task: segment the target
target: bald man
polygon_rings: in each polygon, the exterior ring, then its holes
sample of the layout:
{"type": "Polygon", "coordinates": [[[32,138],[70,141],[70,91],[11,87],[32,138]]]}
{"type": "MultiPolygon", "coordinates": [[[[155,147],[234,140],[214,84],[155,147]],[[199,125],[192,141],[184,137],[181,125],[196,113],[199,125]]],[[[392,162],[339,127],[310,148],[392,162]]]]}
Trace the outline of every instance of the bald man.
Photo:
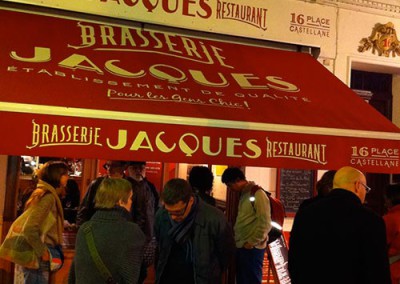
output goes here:
{"type": "Polygon", "coordinates": [[[386,238],[385,225],[382,218],[363,206],[366,195],[370,189],[367,184],[363,173],[353,167],[343,167],[336,172],[333,181],[333,188],[326,197],[310,205],[296,215],[290,236],[289,251],[289,271],[293,284],[390,284],[390,274],[386,246],[386,238]]]}

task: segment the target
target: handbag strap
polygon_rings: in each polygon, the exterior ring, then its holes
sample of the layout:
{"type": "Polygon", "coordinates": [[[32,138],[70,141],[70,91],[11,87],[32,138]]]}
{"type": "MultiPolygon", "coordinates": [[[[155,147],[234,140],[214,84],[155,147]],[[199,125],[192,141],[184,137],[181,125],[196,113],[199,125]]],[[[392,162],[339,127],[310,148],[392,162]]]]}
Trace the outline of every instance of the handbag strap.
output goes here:
{"type": "Polygon", "coordinates": [[[396,262],[400,260],[400,254],[397,255],[389,257],[389,263],[391,264],[396,262]]]}
{"type": "Polygon", "coordinates": [[[82,228],[84,232],[86,241],[92,258],[96,265],[99,271],[102,276],[106,281],[106,283],[115,283],[113,278],[110,272],[107,267],[106,267],[99,254],[95,245],[94,239],[92,231],[90,224],[89,226],[85,226],[82,228]]]}

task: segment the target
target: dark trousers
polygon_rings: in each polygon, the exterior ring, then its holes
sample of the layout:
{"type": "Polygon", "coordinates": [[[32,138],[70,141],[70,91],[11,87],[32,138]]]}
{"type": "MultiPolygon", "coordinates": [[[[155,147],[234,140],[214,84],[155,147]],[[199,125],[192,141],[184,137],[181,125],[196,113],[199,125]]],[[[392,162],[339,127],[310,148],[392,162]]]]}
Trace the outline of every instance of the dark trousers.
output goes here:
{"type": "Polygon", "coordinates": [[[265,249],[259,249],[255,248],[251,249],[239,248],[236,251],[236,284],[260,284],[262,281],[262,271],[265,249]]]}
{"type": "Polygon", "coordinates": [[[138,283],[139,284],[143,284],[145,280],[147,277],[147,268],[146,264],[142,263],[139,276],[138,283]]]}

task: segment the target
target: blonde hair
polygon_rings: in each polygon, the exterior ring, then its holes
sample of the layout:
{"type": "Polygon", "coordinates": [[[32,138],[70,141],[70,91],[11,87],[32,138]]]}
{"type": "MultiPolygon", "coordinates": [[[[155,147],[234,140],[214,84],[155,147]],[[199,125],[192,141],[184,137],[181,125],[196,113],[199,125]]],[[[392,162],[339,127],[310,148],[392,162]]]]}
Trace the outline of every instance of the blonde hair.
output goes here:
{"type": "Polygon", "coordinates": [[[132,186],[130,182],[125,179],[119,178],[104,178],[99,187],[96,194],[95,201],[95,208],[112,208],[121,200],[126,203],[132,191],[132,186]]]}

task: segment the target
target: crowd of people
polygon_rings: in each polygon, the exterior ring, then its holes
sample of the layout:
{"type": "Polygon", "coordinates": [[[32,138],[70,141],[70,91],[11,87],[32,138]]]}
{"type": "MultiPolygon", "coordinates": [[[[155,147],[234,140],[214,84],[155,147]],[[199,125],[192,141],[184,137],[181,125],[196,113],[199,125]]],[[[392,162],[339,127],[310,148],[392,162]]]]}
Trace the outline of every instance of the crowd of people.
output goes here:
{"type": "MultiPolygon", "coordinates": [[[[215,200],[211,195],[214,177],[209,167],[197,166],[192,168],[187,179],[174,178],[165,183],[160,196],[157,189],[146,177],[146,162],[108,161],[104,166],[108,174],[91,182],[81,202],[77,205],[75,189],[69,191],[74,201],[64,198],[68,180],[68,167],[61,161],[49,161],[38,171],[35,186],[20,215],[15,221],[0,248],[0,257],[16,263],[21,269],[25,283],[48,283],[50,274],[60,269],[62,262],[62,233],[66,203],[77,208],[76,224],[78,228],[74,259],[69,272],[68,283],[145,283],[148,267],[153,265],[155,269],[155,283],[215,284],[224,282],[228,267],[234,272],[237,284],[262,284],[262,269],[271,223],[270,203],[264,191],[257,191],[254,196],[250,193],[256,182],[248,181],[241,168],[229,167],[222,173],[222,182],[233,192],[239,193],[238,212],[234,224],[229,223],[223,211],[217,208],[215,200]]],[[[388,211],[383,218],[364,206],[366,195],[371,190],[363,173],[352,167],[346,166],[335,171],[327,171],[316,184],[317,196],[303,201],[295,216],[289,240],[288,267],[292,284],[369,284],[400,284],[400,184],[392,184],[387,187],[385,194],[388,211]]]]}

